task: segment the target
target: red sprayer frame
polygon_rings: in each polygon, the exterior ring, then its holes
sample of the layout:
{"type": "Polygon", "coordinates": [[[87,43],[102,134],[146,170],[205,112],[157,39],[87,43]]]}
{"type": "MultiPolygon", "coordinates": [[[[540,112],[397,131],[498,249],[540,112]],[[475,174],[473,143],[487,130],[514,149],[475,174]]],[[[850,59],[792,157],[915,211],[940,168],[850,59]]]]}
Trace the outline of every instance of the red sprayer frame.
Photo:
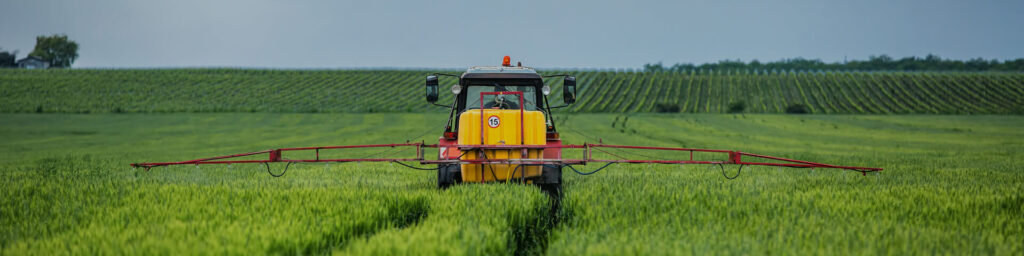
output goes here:
{"type": "Polygon", "coordinates": [[[480,92],[480,132],[481,140],[479,145],[448,145],[444,147],[455,147],[464,152],[475,151],[479,154],[483,154],[483,150],[493,149],[504,150],[522,150],[524,158],[512,159],[491,159],[484,157],[473,159],[425,159],[423,148],[438,148],[438,144],[412,143],[360,145],[289,148],[275,149],[239,154],[176,162],[132,163],[133,167],[147,169],[160,166],[181,165],[252,163],[266,163],[269,172],[270,168],[269,163],[349,162],[394,162],[409,166],[401,162],[418,162],[422,164],[507,164],[530,165],[556,165],[560,166],[583,165],[592,162],[606,163],[605,167],[614,163],[645,164],[685,164],[740,165],[740,168],[747,165],[760,166],[771,166],[797,168],[828,168],[858,171],[863,174],[882,171],[882,168],[833,165],[727,150],[615,145],[602,144],[562,145],[525,145],[524,115],[525,111],[523,93],[514,91],[501,91],[497,92],[480,92]],[[485,145],[484,128],[484,95],[518,95],[520,110],[520,145],[485,145]],[[320,151],[363,148],[395,148],[397,147],[407,147],[416,149],[416,158],[336,158],[324,159],[320,158],[320,151]],[[688,152],[688,158],[684,160],[643,160],[615,159],[600,159],[592,157],[594,150],[613,155],[600,148],[688,152]],[[582,149],[583,153],[581,159],[534,159],[526,158],[526,149],[546,149],[549,148],[572,149],[582,149]],[[314,159],[289,159],[282,156],[284,152],[314,150],[314,159]],[[694,160],[694,152],[725,154],[726,158],[718,161],[694,160]],[[267,154],[266,160],[224,160],[257,155],[267,154]],[[750,162],[743,160],[744,156],[754,158],[778,161],[776,162],[750,162]]]}
{"type": "Polygon", "coordinates": [[[796,168],[824,168],[841,169],[857,171],[862,173],[883,171],[883,168],[833,165],[748,153],[738,151],[688,148],[655,147],[599,144],[565,145],[454,145],[461,150],[466,151],[489,149],[541,149],[550,148],[583,149],[583,157],[579,159],[480,159],[466,160],[462,159],[440,160],[426,159],[423,152],[423,148],[437,148],[438,144],[410,143],[400,144],[384,144],[316,147],[285,148],[176,162],[136,163],[131,164],[132,167],[147,169],[160,166],[181,165],[253,163],[274,163],[279,162],[290,163],[329,162],[418,162],[422,164],[516,164],[537,165],[541,164],[560,165],[584,165],[590,162],[613,163],[648,164],[706,164],[752,166],[772,166],[796,168]],[[601,148],[607,148],[674,151],[687,152],[689,156],[686,160],[649,160],[603,159],[593,158],[593,150],[602,151],[601,148]],[[319,157],[321,151],[326,150],[364,148],[394,148],[397,147],[408,147],[416,150],[416,158],[337,158],[323,159],[319,157]],[[292,151],[311,151],[315,151],[315,159],[292,159],[284,158],[282,153],[292,151]],[[726,158],[719,161],[694,160],[693,152],[725,154],[726,158]],[[256,155],[267,154],[267,160],[224,160],[229,159],[256,155]],[[772,162],[744,161],[743,156],[778,161],[772,162]]]}
{"type": "Polygon", "coordinates": [[[338,149],[400,147],[416,147],[418,152],[423,153],[419,148],[425,145],[421,143],[405,143],[401,144],[385,144],[363,145],[335,146],[313,147],[285,148],[268,150],[224,156],[198,159],[176,162],[134,163],[130,166],[148,168],[152,167],[173,165],[202,164],[223,164],[246,163],[299,162],[384,162],[407,161],[418,161],[423,159],[422,154],[418,154],[417,158],[361,158],[339,159],[323,159],[319,158],[321,150],[338,149]],[[293,151],[308,151],[313,150],[315,154],[315,159],[286,159],[282,157],[282,152],[293,151]],[[268,159],[264,160],[231,160],[213,161],[217,160],[244,157],[256,155],[261,154],[268,154],[268,159]]]}

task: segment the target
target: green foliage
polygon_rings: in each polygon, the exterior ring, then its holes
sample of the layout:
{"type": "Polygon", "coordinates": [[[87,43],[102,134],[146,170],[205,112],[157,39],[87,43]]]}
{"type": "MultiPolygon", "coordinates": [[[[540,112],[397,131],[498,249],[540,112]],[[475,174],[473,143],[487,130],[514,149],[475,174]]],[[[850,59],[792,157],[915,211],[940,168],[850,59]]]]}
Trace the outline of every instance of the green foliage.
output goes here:
{"type": "Polygon", "coordinates": [[[971,72],[988,71],[1024,71],[1024,58],[1001,61],[995,59],[989,60],[978,58],[967,60],[959,60],[943,59],[938,56],[930,54],[923,58],[912,56],[896,60],[886,55],[870,56],[868,60],[856,60],[830,63],[826,63],[818,59],[795,58],[763,63],[757,60],[745,62],[738,60],[722,60],[716,63],[706,63],[699,65],[688,63],[678,63],[666,68],[661,62],[653,64],[644,64],[644,72],[690,72],[694,70],[721,70],[755,72],[782,72],[795,70],[802,71],[819,71],[823,70],[836,71],[967,71],[971,72]]]}
{"type": "Polygon", "coordinates": [[[50,62],[50,67],[61,68],[69,68],[79,56],[77,52],[78,48],[78,44],[70,39],[64,34],[56,34],[51,36],[38,36],[34,50],[28,55],[41,58],[50,62]]]}
{"type": "Polygon", "coordinates": [[[742,100],[731,102],[730,101],[727,113],[742,113],[746,108],[746,102],[742,100]]]}
{"type": "MultiPolygon", "coordinates": [[[[422,99],[423,76],[438,71],[378,70],[249,70],[227,69],[113,70],[36,70],[2,69],[0,76],[0,113],[28,113],[41,106],[49,113],[109,113],[119,109],[126,113],[211,112],[339,113],[398,112],[430,112],[439,110],[422,99]]],[[[1024,102],[1024,74],[1012,73],[771,73],[701,73],[577,71],[559,72],[576,74],[579,85],[578,102],[558,111],[576,112],[651,113],[655,112],[728,113],[730,102],[745,101],[745,113],[784,113],[788,105],[803,104],[810,113],[844,114],[1014,114],[1024,102]]],[[[547,79],[547,85],[552,86],[551,105],[561,105],[561,79],[547,79]]],[[[440,95],[439,104],[449,104],[453,98],[446,88],[440,95]]],[[[454,78],[441,77],[441,85],[444,89],[457,82],[454,78]]]]}
{"type": "Polygon", "coordinates": [[[665,102],[667,103],[658,103],[656,106],[656,111],[660,113],[676,113],[680,112],[681,109],[678,103],[669,103],[665,102]]]}
{"type": "MultiPolygon", "coordinates": [[[[463,185],[436,191],[434,172],[410,170],[392,164],[298,164],[282,178],[270,178],[261,165],[187,166],[132,170],[127,163],[142,161],[170,161],[278,147],[380,143],[436,137],[443,122],[443,114],[240,114],[0,114],[0,200],[0,255],[119,254],[201,254],[510,255],[514,254],[587,255],[739,254],[832,255],[862,254],[879,255],[941,254],[960,255],[1019,255],[1024,252],[1024,196],[1024,176],[1017,167],[1024,165],[1023,118],[1015,116],[722,115],[629,115],[628,128],[636,133],[617,133],[627,121],[622,115],[602,114],[560,115],[564,142],[576,144],[601,138],[609,144],[728,149],[838,164],[886,167],[882,173],[862,176],[858,173],[826,169],[745,168],[737,180],[725,180],[715,165],[614,165],[589,177],[566,173],[565,196],[557,212],[536,187],[511,184],[463,185]],[[432,135],[409,138],[403,136],[425,132],[432,135]]],[[[672,152],[632,152],[614,149],[608,153],[646,159],[689,158],[672,152]]],[[[596,151],[594,157],[615,159],[613,155],[596,151]]],[[[713,160],[713,156],[696,154],[696,160],[713,160]]]]}
{"type": "Polygon", "coordinates": [[[802,104],[797,103],[791,105],[787,107],[785,112],[789,114],[805,114],[809,113],[809,112],[806,106],[802,104]]]}
{"type": "Polygon", "coordinates": [[[10,52],[8,51],[0,51],[0,68],[8,68],[15,67],[17,66],[16,61],[16,59],[17,51],[10,52]]]}

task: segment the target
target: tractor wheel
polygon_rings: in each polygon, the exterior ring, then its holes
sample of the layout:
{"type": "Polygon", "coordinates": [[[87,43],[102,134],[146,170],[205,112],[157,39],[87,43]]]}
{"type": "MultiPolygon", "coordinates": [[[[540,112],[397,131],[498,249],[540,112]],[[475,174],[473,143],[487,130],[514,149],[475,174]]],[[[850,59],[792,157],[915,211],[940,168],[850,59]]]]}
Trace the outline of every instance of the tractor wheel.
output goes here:
{"type": "Polygon", "coordinates": [[[562,167],[552,167],[544,166],[542,169],[542,173],[540,178],[536,184],[547,194],[553,198],[560,198],[562,190],[562,167]]]}
{"type": "Polygon", "coordinates": [[[538,185],[542,191],[550,197],[553,198],[557,198],[555,199],[561,198],[562,193],[562,184],[560,183],[557,183],[553,184],[538,184],[538,185]]]}
{"type": "Polygon", "coordinates": [[[444,189],[456,183],[461,177],[457,178],[456,176],[460,176],[459,173],[459,165],[445,165],[441,164],[443,165],[438,165],[438,175],[437,179],[438,183],[438,188],[444,189]]]}

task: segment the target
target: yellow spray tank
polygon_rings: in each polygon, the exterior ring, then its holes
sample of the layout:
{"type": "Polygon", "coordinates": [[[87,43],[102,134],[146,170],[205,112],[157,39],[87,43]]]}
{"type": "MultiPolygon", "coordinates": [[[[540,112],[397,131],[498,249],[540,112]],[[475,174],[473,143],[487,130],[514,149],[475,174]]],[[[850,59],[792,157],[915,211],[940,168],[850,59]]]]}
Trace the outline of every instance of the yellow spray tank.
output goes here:
{"type": "MultiPolygon", "coordinates": [[[[459,125],[458,144],[463,145],[545,145],[546,139],[545,118],[542,112],[504,109],[482,109],[480,110],[468,110],[459,116],[459,125]]],[[[541,176],[541,166],[519,166],[512,164],[461,164],[461,171],[462,182],[478,182],[503,181],[515,178],[524,178],[541,176]]],[[[462,160],[487,159],[517,159],[521,158],[538,159],[543,157],[543,149],[484,149],[482,154],[478,151],[470,152],[462,156],[462,160]]]]}

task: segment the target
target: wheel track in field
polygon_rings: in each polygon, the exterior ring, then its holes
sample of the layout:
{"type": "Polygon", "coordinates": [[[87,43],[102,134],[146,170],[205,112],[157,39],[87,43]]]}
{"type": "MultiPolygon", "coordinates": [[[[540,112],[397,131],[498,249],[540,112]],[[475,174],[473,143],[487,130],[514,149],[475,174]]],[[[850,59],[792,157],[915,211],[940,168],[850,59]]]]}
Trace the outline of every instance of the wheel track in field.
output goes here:
{"type": "Polygon", "coordinates": [[[292,254],[298,253],[303,255],[320,254],[328,254],[333,251],[341,249],[348,245],[353,240],[369,237],[384,230],[395,229],[404,229],[415,225],[425,219],[429,213],[429,205],[426,198],[420,197],[412,200],[387,202],[386,209],[381,221],[387,222],[389,226],[385,227],[374,225],[377,221],[346,227],[340,227],[328,232],[321,234],[319,240],[302,243],[272,243],[270,247],[266,253],[271,255],[292,254]]]}

